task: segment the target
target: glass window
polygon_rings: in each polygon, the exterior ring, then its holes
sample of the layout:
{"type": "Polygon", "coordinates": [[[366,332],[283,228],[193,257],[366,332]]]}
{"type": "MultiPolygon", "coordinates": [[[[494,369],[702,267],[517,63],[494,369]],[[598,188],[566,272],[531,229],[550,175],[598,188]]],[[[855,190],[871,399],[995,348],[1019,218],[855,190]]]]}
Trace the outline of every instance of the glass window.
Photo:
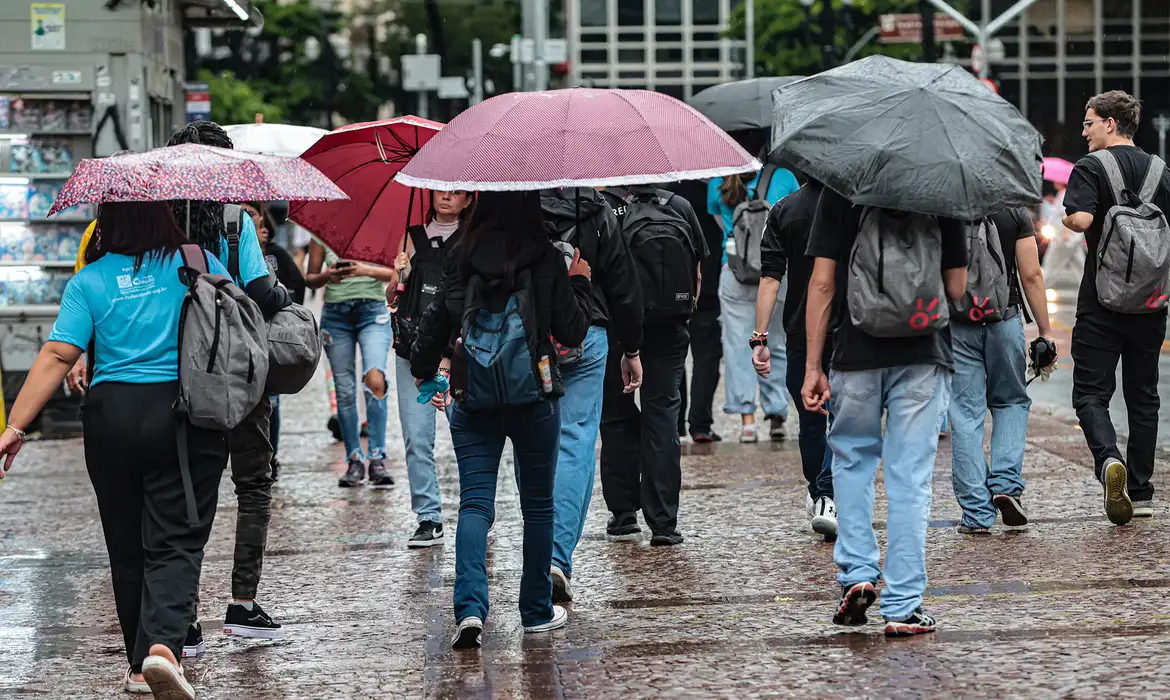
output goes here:
{"type": "Polygon", "coordinates": [[[710,48],[695,48],[692,53],[693,61],[697,63],[706,62],[719,62],[721,59],[720,49],[716,47],[710,48]]]}
{"type": "Polygon", "coordinates": [[[720,25],[719,8],[719,0],[691,0],[693,4],[692,7],[692,21],[694,25],[720,25]]]}
{"type": "Polygon", "coordinates": [[[682,21],[682,0],[655,0],[655,17],[657,25],[676,26],[681,25],[682,21]]]}
{"type": "Polygon", "coordinates": [[[677,99],[682,100],[684,95],[684,87],[681,85],[661,85],[657,87],[657,91],[668,95],[677,99]]]}
{"type": "Polygon", "coordinates": [[[657,70],[657,77],[660,79],[681,79],[683,76],[683,71],[680,69],[671,69],[667,70],[657,70]]]}
{"type": "Polygon", "coordinates": [[[681,63],[683,60],[683,51],[679,48],[656,48],[655,53],[655,58],[657,62],[672,63],[681,63]]]}
{"type": "Polygon", "coordinates": [[[608,51],[605,47],[600,49],[585,49],[581,50],[580,59],[582,64],[607,64],[609,60],[608,57],[608,51]]]}
{"type": "Polygon", "coordinates": [[[580,40],[583,44],[594,43],[607,44],[609,40],[608,35],[604,33],[587,33],[583,32],[580,36],[580,40]]]}
{"type": "Polygon", "coordinates": [[[682,42],[683,38],[682,34],[677,32],[659,32],[655,35],[658,42],[682,42]]]}
{"type": "Polygon", "coordinates": [[[618,63],[640,63],[645,62],[645,49],[623,49],[618,49],[618,63]]]}
{"type": "Polygon", "coordinates": [[[644,4],[639,0],[627,0],[618,2],[618,24],[622,26],[637,26],[645,24],[645,19],[644,4]]]}
{"type": "Polygon", "coordinates": [[[632,42],[639,43],[645,41],[645,34],[642,32],[620,32],[618,35],[618,42],[632,42]]]}
{"type": "Polygon", "coordinates": [[[580,0],[580,25],[583,27],[602,27],[607,25],[606,0],[580,0]]]}

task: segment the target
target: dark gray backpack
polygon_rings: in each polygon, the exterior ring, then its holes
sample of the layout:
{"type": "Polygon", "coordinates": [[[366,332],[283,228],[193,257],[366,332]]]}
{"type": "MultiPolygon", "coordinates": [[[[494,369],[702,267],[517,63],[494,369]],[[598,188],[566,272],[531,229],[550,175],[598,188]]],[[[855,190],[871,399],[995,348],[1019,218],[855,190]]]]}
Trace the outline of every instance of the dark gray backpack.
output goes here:
{"type": "Polygon", "coordinates": [[[771,207],[765,197],[776,169],[774,165],[765,166],[749,199],[739,204],[735,209],[733,215],[733,228],[727,244],[727,265],[740,284],[758,285],[762,275],[761,248],[762,238],[771,207]]]}
{"type": "Polygon", "coordinates": [[[858,233],[850,254],[847,302],[852,324],[867,334],[879,338],[913,337],[931,334],[948,326],[947,303],[941,269],[941,231],[934,217],[867,207],[862,212],[858,233]]]}
{"type": "Polygon", "coordinates": [[[989,217],[967,225],[967,237],[968,263],[966,292],[960,300],[951,303],[952,316],[959,321],[975,324],[993,323],[1003,320],[1010,300],[1010,280],[1005,257],[997,227],[989,217]]]}
{"type": "Polygon", "coordinates": [[[1167,281],[1170,276],[1170,228],[1165,214],[1153,202],[1161,182],[1166,165],[1159,157],[1152,156],[1143,184],[1137,194],[1127,187],[1115,156],[1104,149],[1090,153],[1104,166],[1115,204],[1105,214],[1098,254],[1096,277],[1097,295],[1102,306],[1115,312],[1136,314],[1163,311],[1167,306],[1167,281]]]}

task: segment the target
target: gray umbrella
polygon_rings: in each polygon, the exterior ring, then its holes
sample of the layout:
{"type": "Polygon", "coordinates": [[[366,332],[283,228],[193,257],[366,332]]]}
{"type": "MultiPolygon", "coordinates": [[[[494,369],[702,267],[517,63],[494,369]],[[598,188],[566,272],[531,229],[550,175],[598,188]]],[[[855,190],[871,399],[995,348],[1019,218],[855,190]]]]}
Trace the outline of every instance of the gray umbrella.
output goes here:
{"type": "Polygon", "coordinates": [[[800,76],[758,78],[720,84],[705,89],[693,96],[688,103],[697,109],[723,130],[730,131],[771,128],[773,116],[772,91],[798,79],[800,76]]]}
{"type": "Polygon", "coordinates": [[[856,204],[973,220],[1006,207],[1035,204],[1041,201],[1041,136],[1020,112],[961,67],[936,64],[910,63],[881,56],[873,56],[785,86],[775,93],[772,154],[785,159],[856,204]]]}

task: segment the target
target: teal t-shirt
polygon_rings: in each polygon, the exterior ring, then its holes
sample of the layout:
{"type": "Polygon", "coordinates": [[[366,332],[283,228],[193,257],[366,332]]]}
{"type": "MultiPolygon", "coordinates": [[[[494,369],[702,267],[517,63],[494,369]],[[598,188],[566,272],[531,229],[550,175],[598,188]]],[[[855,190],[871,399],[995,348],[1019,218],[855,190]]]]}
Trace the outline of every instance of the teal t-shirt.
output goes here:
{"type": "MultiPolygon", "coordinates": [[[[134,271],[134,258],[119,254],[108,254],[86,266],[69,281],[63,296],[59,314],[48,339],[86,349],[92,338],[95,346],[93,385],[108,381],[136,384],[161,383],[178,380],[178,334],[181,309],[187,288],[178,279],[178,271],[182,265],[181,255],[174,253],[163,258],[148,256],[138,270],[134,271]]],[[[207,255],[209,273],[227,276],[227,269],[219,260],[207,255]]]]}
{"type": "MultiPolygon", "coordinates": [[[[240,278],[235,280],[236,284],[243,288],[255,280],[269,275],[270,271],[265,260],[264,254],[260,247],[255,226],[251,218],[245,214],[242,218],[242,226],[239,245],[238,256],[240,278]]],[[[229,260],[228,244],[226,237],[221,237],[218,257],[220,262],[227,268],[229,260]]]]}
{"type": "MultiPolygon", "coordinates": [[[[733,224],[734,207],[727,206],[723,201],[720,189],[724,177],[712,178],[708,183],[707,200],[708,213],[721,218],[724,244],[731,231],[733,224]]],[[[785,197],[799,189],[799,184],[790,170],[779,168],[774,171],[767,192],[762,197],[772,206],[785,197]]],[[[757,172],[751,181],[745,184],[749,194],[754,193],[761,173],[757,172]]],[[[723,263],[726,264],[726,253],[724,245],[723,263]]]]}

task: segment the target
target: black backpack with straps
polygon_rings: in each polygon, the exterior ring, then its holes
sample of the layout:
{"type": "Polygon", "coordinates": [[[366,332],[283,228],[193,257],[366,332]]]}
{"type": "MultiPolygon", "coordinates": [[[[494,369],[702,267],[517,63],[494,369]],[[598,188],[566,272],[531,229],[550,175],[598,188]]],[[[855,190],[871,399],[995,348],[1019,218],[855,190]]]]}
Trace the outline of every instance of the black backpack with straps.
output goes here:
{"type": "Polygon", "coordinates": [[[417,324],[436,296],[441,284],[446,255],[460,236],[459,230],[445,241],[440,237],[430,238],[424,226],[411,226],[406,233],[414,248],[414,253],[410,263],[410,272],[403,298],[398,301],[398,307],[392,318],[394,325],[393,331],[395,352],[400,357],[409,360],[416,334],[417,324]]]}
{"type": "Polygon", "coordinates": [[[652,194],[638,194],[622,188],[609,188],[611,192],[624,202],[624,211],[620,217],[621,230],[633,255],[642,289],[644,317],[646,324],[687,321],[692,314],[697,291],[696,286],[697,262],[691,240],[691,235],[701,235],[701,232],[690,232],[690,222],[669,205],[675,194],[660,189],[652,194]]]}

